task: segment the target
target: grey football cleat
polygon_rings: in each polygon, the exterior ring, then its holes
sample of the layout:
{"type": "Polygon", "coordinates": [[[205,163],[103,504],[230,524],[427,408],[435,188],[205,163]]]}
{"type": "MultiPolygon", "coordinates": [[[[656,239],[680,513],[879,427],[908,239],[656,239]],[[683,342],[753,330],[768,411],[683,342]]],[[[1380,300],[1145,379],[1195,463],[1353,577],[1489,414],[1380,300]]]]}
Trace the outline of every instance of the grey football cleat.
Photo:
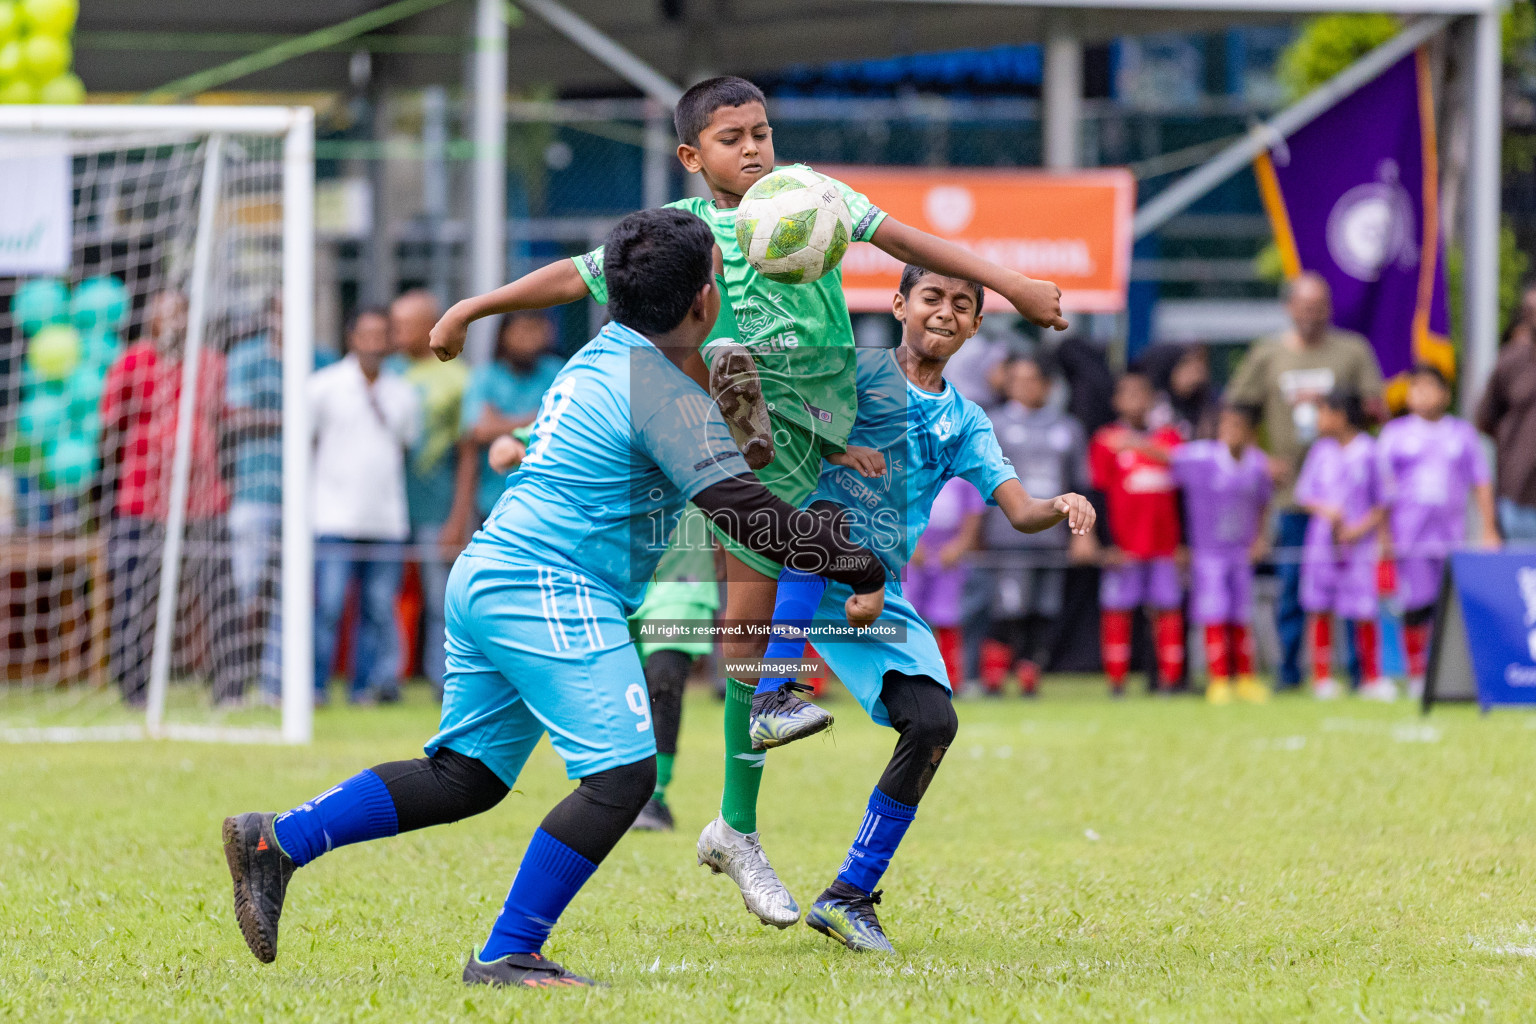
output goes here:
{"type": "Polygon", "coordinates": [[[591,979],[576,974],[539,954],[513,954],[488,962],[481,961],[477,954],[472,953],[463,971],[463,981],[467,984],[482,984],[494,987],[517,987],[540,988],[563,987],[606,987],[591,979]]]}
{"type": "Polygon", "coordinates": [[[739,833],[718,817],[707,825],[701,834],[697,846],[698,864],[710,867],[713,873],[723,873],[738,885],[746,907],[765,924],[782,929],[794,924],[801,918],[798,905],[774,872],[759,841],[758,833],[739,833]]]}
{"type": "Polygon", "coordinates": [[[285,898],[287,885],[296,865],[278,845],[272,826],[277,814],[252,812],[226,818],[223,824],[223,844],[233,884],[234,905],[238,924],[248,946],[259,961],[270,964],[276,957],[278,925],[285,898]]]}
{"type": "Polygon", "coordinates": [[[756,363],[748,349],[737,342],[718,340],[710,344],[712,359],[709,376],[710,392],[749,468],[756,472],[772,462],[775,452],[769,415],[756,363]]]}
{"type": "Polygon", "coordinates": [[[833,716],[822,708],[799,697],[798,693],[813,693],[812,687],[791,681],[782,684],[775,690],[753,695],[749,726],[749,734],[753,750],[763,750],[784,745],[822,731],[833,723],[833,716]]]}

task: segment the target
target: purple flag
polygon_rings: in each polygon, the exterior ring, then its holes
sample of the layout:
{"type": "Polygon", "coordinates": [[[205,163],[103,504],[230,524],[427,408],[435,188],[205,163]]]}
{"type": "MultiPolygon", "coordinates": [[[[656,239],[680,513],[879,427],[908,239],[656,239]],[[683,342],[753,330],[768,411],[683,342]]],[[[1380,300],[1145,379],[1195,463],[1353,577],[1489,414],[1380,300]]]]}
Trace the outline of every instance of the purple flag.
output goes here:
{"type": "Polygon", "coordinates": [[[1373,346],[1385,376],[1392,377],[1422,360],[1453,374],[1455,357],[1449,341],[1443,254],[1439,231],[1438,178],[1432,95],[1423,51],[1410,55],[1296,132],[1284,143],[1256,161],[1255,170],[1288,278],[1305,270],[1318,272],[1332,285],[1335,325],[1364,334],[1373,346]]]}

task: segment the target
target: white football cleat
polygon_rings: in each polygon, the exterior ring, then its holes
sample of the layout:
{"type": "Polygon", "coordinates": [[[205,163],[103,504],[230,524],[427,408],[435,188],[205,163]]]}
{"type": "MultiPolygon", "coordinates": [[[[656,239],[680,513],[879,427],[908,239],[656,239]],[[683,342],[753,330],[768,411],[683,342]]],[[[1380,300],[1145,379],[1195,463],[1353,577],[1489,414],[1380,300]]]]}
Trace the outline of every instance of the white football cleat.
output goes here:
{"type": "Polygon", "coordinates": [[[746,907],[764,923],[782,929],[794,924],[800,919],[800,909],[771,866],[755,832],[748,834],[740,833],[718,817],[706,826],[699,837],[697,848],[698,864],[709,867],[714,873],[724,873],[738,885],[746,907]]]}
{"type": "Polygon", "coordinates": [[[1314,680],[1312,684],[1312,693],[1315,698],[1321,700],[1330,700],[1338,698],[1341,694],[1341,689],[1338,683],[1331,677],[1323,677],[1314,680]]]}
{"type": "Polygon", "coordinates": [[[1359,697],[1363,699],[1389,703],[1398,700],[1398,690],[1394,681],[1386,677],[1378,677],[1362,683],[1358,690],[1359,697]]]}

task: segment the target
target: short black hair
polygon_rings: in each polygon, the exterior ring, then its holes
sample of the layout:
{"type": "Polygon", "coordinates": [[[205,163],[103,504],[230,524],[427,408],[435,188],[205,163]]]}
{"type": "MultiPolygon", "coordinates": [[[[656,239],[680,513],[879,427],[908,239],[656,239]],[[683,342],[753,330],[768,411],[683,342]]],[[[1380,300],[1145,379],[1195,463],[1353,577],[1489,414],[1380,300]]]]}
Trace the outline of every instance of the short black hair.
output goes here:
{"type": "MultiPolygon", "coordinates": [[[[909,297],[912,289],[923,276],[931,274],[942,277],[947,276],[913,264],[906,264],[903,269],[898,288],[899,292],[905,300],[909,297]]],[[[977,314],[982,311],[985,290],[983,285],[976,281],[965,279],[960,279],[974,292],[977,314]]]]}
{"type": "Polygon", "coordinates": [[[674,111],[674,126],[679,142],[696,147],[701,134],[709,124],[715,111],[723,107],[738,107],[754,102],[763,104],[766,111],[767,101],[761,89],[748,80],[735,76],[721,76],[704,80],[690,87],[677,102],[674,111]]]}
{"type": "Polygon", "coordinates": [[[1353,429],[1363,431],[1368,429],[1371,422],[1362,397],[1359,392],[1348,388],[1336,388],[1323,398],[1322,404],[1343,413],[1353,429]]]}
{"type": "Polygon", "coordinates": [[[1223,402],[1222,411],[1229,412],[1242,417],[1250,429],[1257,429],[1262,419],[1262,406],[1250,403],[1232,402],[1223,402]]]}
{"type": "Polygon", "coordinates": [[[672,330],[684,319],[698,291],[712,281],[714,236],[702,219],[679,209],[662,208],[637,212],[624,217],[610,232],[605,243],[604,270],[611,319],[644,334],[662,334],[672,330]]]}
{"type": "Polygon", "coordinates": [[[1410,378],[1425,377],[1432,379],[1448,392],[1451,390],[1451,384],[1444,372],[1437,366],[1427,363],[1417,363],[1410,372],[1410,378]]]}
{"type": "Polygon", "coordinates": [[[369,317],[377,317],[383,319],[387,325],[389,321],[389,317],[387,309],[381,306],[369,305],[355,309],[347,319],[344,326],[344,337],[349,340],[363,319],[369,317]]]}

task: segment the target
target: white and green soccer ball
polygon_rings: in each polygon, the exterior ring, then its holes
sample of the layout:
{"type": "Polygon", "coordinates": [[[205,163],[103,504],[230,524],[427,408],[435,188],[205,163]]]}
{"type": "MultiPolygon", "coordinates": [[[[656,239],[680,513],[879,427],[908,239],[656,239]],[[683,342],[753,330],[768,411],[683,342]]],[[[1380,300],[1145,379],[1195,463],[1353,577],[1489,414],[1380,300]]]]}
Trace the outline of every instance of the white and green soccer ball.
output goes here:
{"type": "Polygon", "coordinates": [[[806,167],[790,167],[775,170],[757,181],[743,197],[735,218],[737,243],[749,264],[760,274],[778,283],[801,284],[813,282],[836,268],[847,250],[852,227],[850,215],[836,182],[806,167]]]}

